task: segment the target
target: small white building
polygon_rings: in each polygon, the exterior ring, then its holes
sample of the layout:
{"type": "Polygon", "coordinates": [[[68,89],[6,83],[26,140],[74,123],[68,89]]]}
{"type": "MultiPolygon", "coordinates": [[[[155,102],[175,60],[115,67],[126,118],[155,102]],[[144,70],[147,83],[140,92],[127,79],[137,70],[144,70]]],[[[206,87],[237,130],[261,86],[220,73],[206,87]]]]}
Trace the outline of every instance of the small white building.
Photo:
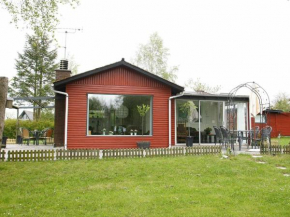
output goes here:
{"type": "Polygon", "coordinates": [[[28,120],[33,121],[33,113],[34,112],[25,110],[23,111],[22,112],[19,116],[18,119],[21,120],[28,120]]]}

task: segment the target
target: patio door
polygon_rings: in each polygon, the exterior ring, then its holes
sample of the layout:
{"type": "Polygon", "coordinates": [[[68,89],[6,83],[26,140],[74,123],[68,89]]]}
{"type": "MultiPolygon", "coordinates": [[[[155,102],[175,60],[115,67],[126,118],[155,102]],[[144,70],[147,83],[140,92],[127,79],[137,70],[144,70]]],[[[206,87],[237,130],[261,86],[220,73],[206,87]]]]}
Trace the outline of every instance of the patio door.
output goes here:
{"type": "Polygon", "coordinates": [[[197,100],[179,99],[177,100],[176,101],[176,140],[177,144],[184,144],[187,136],[193,136],[193,142],[195,143],[199,143],[199,118],[198,120],[199,112],[199,101],[197,100]]]}
{"type": "Polygon", "coordinates": [[[224,125],[224,103],[221,101],[200,101],[200,122],[199,133],[200,143],[214,143],[215,141],[215,133],[213,127],[214,126],[215,126],[219,127],[224,125]]]}
{"type": "Polygon", "coordinates": [[[217,126],[219,127],[224,125],[224,101],[202,101],[198,100],[178,99],[176,102],[176,140],[177,144],[184,144],[188,135],[193,136],[193,143],[214,143],[214,134],[213,126],[217,126]],[[188,105],[189,109],[183,109],[188,105]],[[211,131],[208,131],[210,127],[211,131]]]}

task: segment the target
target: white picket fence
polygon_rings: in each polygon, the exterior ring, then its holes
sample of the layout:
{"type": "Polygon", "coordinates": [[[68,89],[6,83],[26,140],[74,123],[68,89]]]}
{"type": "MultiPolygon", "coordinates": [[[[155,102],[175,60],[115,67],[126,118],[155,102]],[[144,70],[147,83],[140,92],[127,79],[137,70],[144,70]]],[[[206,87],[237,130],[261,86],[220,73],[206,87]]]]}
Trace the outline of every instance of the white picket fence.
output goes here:
{"type": "Polygon", "coordinates": [[[121,158],[128,158],[163,157],[177,156],[200,155],[212,155],[221,153],[222,146],[218,145],[214,145],[210,146],[203,146],[185,147],[163,148],[139,149],[106,149],[102,150],[96,149],[85,149],[63,150],[14,150],[10,151],[0,150],[0,161],[41,161],[64,160],[91,159],[98,159],[121,158]]]}

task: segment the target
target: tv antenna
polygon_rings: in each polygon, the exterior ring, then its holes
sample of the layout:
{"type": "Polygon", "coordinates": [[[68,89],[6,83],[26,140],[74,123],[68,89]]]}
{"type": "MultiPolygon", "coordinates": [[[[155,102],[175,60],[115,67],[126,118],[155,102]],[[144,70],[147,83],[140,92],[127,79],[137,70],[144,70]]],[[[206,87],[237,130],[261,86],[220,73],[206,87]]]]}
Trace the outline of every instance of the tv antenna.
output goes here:
{"type": "Polygon", "coordinates": [[[63,48],[64,48],[64,59],[66,59],[66,55],[67,43],[67,34],[73,34],[79,31],[83,31],[83,28],[57,28],[57,30],[61,30],[57,32],[62,33],[66,34],[65,35],[65,44],[63,48]]]}

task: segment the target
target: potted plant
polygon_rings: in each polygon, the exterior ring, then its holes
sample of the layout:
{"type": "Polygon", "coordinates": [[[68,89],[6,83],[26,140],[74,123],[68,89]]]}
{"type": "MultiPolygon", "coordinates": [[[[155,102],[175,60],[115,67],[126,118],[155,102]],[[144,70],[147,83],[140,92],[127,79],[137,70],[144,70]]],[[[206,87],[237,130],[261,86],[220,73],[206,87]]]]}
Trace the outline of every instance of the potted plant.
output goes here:
{"type": "Polygon", "coordinates": [[[205,133],[207,136],[210,135],[210,134],[212,130],[212,128],[208,127],[205,129],[204,128],[205,133]]]}
{"type": "MultiPolygon", "coordinates": [[[[197,107],[195,105],[192,101],[189,101],[185,102],[185,103],[181,105],[180,110],[187,115],[187,119],[188,123],[192,122],[193,117],[192,116],[192,115],[194,111],[197,107]]],[[[188,124],[188,136],[186,138],[186,146],[191,147],[193,146],[193,136],[190,136],[190,128],[188,124]]]]}
{"type": "MultiPolygon", "coordinates": [[[[144,118],[146,114],[150,109],[150,106],[148,105],[143,104],[140,106],[137,105],[137,108],[138,112],[142,119],[142,138],[143,136],[143,126],[144,118]]],[[[138,149],[139,148],[143,148],[145,149],[150,147],[150,141],[140,141],[142,142],[137,142],[138,149]]]]}
{"type": "Polygon", "coordinates": [[[133,135],[133,129],[130,130],[130,135],[133,135]]]}
{"type": "Polygon", "coordinates": [[[208,143],[213,141],[210,140],[210,134],[212,130],[212,128],[208,127],[204,129],[205,135],[208,143]]]}
{"type": "Polygon", "coordinates": [[[106,129],[105,128],[101,131],[103,131],[103,135],[106,135],[106,129]]]}

